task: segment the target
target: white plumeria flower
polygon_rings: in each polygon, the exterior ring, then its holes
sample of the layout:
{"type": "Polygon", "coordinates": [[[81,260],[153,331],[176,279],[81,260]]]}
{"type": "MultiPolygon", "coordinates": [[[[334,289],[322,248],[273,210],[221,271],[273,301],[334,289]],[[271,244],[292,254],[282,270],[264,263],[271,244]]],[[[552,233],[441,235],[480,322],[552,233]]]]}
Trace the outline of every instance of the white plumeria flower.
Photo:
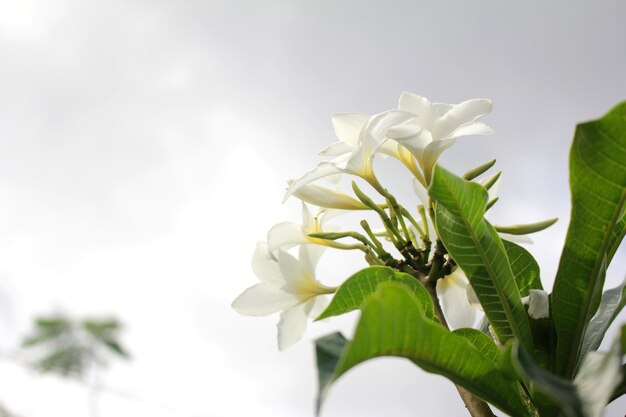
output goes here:
{"type": "Polygon", "coordinates": [[[388,130],[397,125],[402,124],[415,117],[413,113],[397,110],[391,110],[369,117],[365,114],[352,113],[333,115],[332,120],[336,134],[340,141],[330,146],[321,152],[322,155],[335,157],[330,161],[322,162],[314,169],[292,183],[286,193],[285,200],[305,185],[318,179],[344,173],[350,174],[361,177],[371,184],[378,184],[373,172],[373,157],[386,138],[388,130]]]}
{"type": "Polygon", "coordinates": [[[473,327],[476,315],[477,308],[472,305],[468,292],[469,285],[469,281],[465,274],[459,266],[452,273],[438,280],[436,286],[436,292],[450,330],[468,327],[473,327]]]}
{"type": "Polygon", "coordinates": [[[261,282],[247,289],[233,301],[232,306],[239,314],[254,316],[263,316],[281,312],[278,326],[278,346],[281,351],[288,348],[300,339],[306,330],[308,318],[318,316],[326,306],[327,301],[325,297],[320,295],[333,293],[335,289],[323,285],[315,279],[315,267],[321,253],[321,247],[306,245],[300,246],[299,259],[282,250],[278,251],[277,260],[272,257],[265,242],[259,242],[252,260],[252,267],[257,277],[261,282]]]}
{"type": "Polygon", "coordinates": [[[402,124],[394,127],[388,131],[388,137],[405,147],[416,158],[423,175],[417,178],[426,186],[430,181],[433,168],[438,158],[443,151],[454,144],[457,137],[469,135],[482,135],[492,133],[492,129],[484,123],[475,121],[492,111],[492,100],[484,99],[474,99],[465,101],[458,104],[432,103],[426,98],[406,92],[400,95],[399,110],[410,112],[416,116],[402,124]]]}
{"type": "Polygon", "coordinates": [[[314,233],[320,233],[337,231],[337,227],[325,226],[327,220],[342,213],[336,210],[319,209],[313,216],[306,204],[302,203],[302,224],[298,224],[293,222],[282,222],[272,227],[267,234],[269,253],[275,255],[279,249],[286,250],[295,246],[305,244],[313,244],[341,248],[346,248],[346,245],[335,241],[311,237],[307,235],[314,233]]]}
{"type": "MultiPolygon", "coordinates": [[[[322,187],[314,184],[305,184],[295,191],[293,195],[303,201],[322,208],[346,210],[368,210],[369,208],[364,204],[358,200],[347,195],[326,187],[322,187]]],[[[294,181],[290,180],[287,184],[292,185],[294,181]]]]}

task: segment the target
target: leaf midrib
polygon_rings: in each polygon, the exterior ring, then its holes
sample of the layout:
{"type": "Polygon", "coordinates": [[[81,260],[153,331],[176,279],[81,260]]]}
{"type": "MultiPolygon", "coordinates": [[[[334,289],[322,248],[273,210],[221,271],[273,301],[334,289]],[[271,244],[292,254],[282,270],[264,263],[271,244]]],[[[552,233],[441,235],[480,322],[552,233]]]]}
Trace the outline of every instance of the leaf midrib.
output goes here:
{"type": "MultiPolygon", "coordinates": [[[[509,326],[516,337],[521,341],[525,340],[520,336],[519,330],[515,324],[513,313],[507,301],[501,288],[493,278],[494,286],[502,304],[505,310],[505,314],[509,322],[509,326]]],[[[463,210],[459,210],[460,213],[466,228],[468,230],[474,244],[478,251],[484,266],[488,269],[491,277],[495,276],[495,272],[483,251],[479,241],[468,221],[465,216],[463,210]]],[[[453,198],[458,208],[460,207],[459,203],[457,199],[449,186],[448,182],[446,180],[445,185],[448,191],[453,198]]],[[[486,221],[483,217],[482,222],[485,228],[487,228],[486,221]]]]}
{"type": "Polygon", "coordinates": [[[566,371],[566,375],[571,378],[577,366],[582,345],[584,333],[588,325],[589,313],[596,287],[598,283],[598,278],[601,267],[604,263],[601,258],[608,255],[607,250],[615,226],[620,219],[622,211],[626,202],[626,190],[624,190],[612,216],[609,227],[605,233],[599,254],[594,261],[594,268],[591,275],[591,284],[586,291],[583,304],[583,308],[579,310],[573,335],[576,349],[570,353],[567,364],[566,371]]]}

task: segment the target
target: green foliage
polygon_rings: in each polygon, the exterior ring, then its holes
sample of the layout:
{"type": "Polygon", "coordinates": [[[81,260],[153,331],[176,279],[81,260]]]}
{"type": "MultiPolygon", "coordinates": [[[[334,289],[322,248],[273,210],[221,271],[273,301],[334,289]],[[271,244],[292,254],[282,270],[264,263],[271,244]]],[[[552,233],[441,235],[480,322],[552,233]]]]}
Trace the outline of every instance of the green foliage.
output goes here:
{"type": "MultiPolygon", "coordinates": [[[[554,417],[599,417],[608,403],[626,392],[626,366],[622,362],[626,349],[626,324],[608,352],[597,352],[610,326],[626,304],[626,281],[617,287],[603,292],[606,271],[626,233],[626,102],[617,106],[601,119],[577,126],[570,156],[570,181],[572,196],[572,213],[549,307],[549,317],[535,313],[530,317],[521,297],[530,297],[530,302],[548,299],[541,282],[539,265],[527,250],[498,236],[497,232],[526,233],[540,230],[554,223],[555,219],[528,225],[495,228],[483,217],[489,206],[486,188],[470,180],[486,172],[494,163],[490,162],[460,177],[436,165],[429,191],[429,210],[434,219],[438,241],[423,240],[423,246],[401,235],[403,209],[397,209],[395,199],[384,189],[387,205],[371,208],[379,214],[389,208],[390,214],[381,217],[403,259],[394,259],[387,253],[377,260],[386,265],[367,268],[353,275],[339,287],[331,303],[318,319],[326,318],[360,309],[361,315],[352,342],[337,333],[318,340],[316,345],[319,379],[318,410],[332,382],[357,365],[372,358],[390,356],[407,358],[428,372],[442,375],[479,398],[494,405],[511,416],[554,417]],[[484,310],[493,333],[469,329],[448,330],[437,318],[442,316],[435,290],[438,281],[454,270],[455,263],[465,272],[484,310]]],[[[489,415],[488,410],[480,407],[471,412],[474,417],[489,415]]],[[[493,184],[497,175],[483,184],[493,184]]]]}
{"type": "Polygon", "coordinates": [[[536,405],[538,405],[541,411],[540,415],[554,415],[558,409],[567,417],[584,417],[582,410],[582,402],[573,383],[554,374],[540,367],[526,351],[520,347],[518,343],[512,341],[507,352],[510,357],[511,363],[521,379],[527,383],[531,390],[536,405]]]}
{"type": "Polygon", "coordinates": [[[480,185],[466,181],[444,169],[437,166],[432,184],[429,191],[431,198],[436,201],[435,218],[438,234],[451,256],[467,275],[493,328],[502,343],[514,337],[520,340],[523,345],[532,350],[532,339],[530,327],[507,255],[504,245],[495,230],[484,218],[488,192],[480,185]]]}
{"type": "Polygon", "coordinates": [[[362,314],[353,340],[346,347],[332,379],[336,379],[353,367],[369,359],[382,356],[394,356],[405,357],[424,369],[444,376],[481,398],[485,399],[512,416],[527,416],[531,415],[524,404],[516,382],[508,379],[498,368],[494,358],[498,353],[493,341],[475,331],[451,333],[441,325],[424,315],[424,307],[420,305],[421,301],[404,284],[393,282],[379,284],[377,291],[362,304],[362,314]]]}
{"type": "Polygon", "coordinates": [[[518,288],[519,292],[522,297],[529,296],[529,289],[543,289],[540,277],[540,269],[538,264],[532,255],[524,248],[512,242],[506,240],[502,240],[513,273],[515,277],[515,281],[518,288]]]}
{"type": "Polygon", "coordinates": [[[325,310],[318,318],[319,320],[349,312],[358,309],[366,297],[375,292],[378,285],[383,282],[396,281],[408,286],[420,300],[425,309],[424,314],[431,319],[435,319],[432,302],[430,302],[430,296],[427,291],[417,279],[411,276],[388,267],[373,266],[362,270],[353,275],[344,282],[338,289],[331,302],[325,310]]]}
{"type": "Polygon", "coordinates": [[[316,340],[315,348],[316,352],[316,360],[318,372],[318,395],[316,401],[316,413],[318,415],[327,392],[333,380],[333,376],[340,358],[348,341],[341,333],[337,332],[316,340]]]}
{"type": "Polygon", "coordinates": [[[117,321],[112,319],[98,320],[91,319],[83,320],[73,320],[64,316],[58,315],[50,317],[36,319],[31,334],[23,339],[22,346],[32,352],[36,358],[33,363],[33,367],[44,373],[50,372],[77,378],[83,377],[91,366],[107,366],[109,356],[128,358],[129,356],[118,340],[122,325],[117,321]]]}
{"type": "Polygon", "coordinates": [[[626,101],[613,109],[601,119],[577,125],[570,156],[570,184],[572,196],[572,211],[565,244],[562,254],[552,296],[552,308],[558,338],[556,360],[557,373],[571,379],[577,368],[587,326],[600,304],[606,269],[625,232],[623,219],[626,197],[626,101]]]}

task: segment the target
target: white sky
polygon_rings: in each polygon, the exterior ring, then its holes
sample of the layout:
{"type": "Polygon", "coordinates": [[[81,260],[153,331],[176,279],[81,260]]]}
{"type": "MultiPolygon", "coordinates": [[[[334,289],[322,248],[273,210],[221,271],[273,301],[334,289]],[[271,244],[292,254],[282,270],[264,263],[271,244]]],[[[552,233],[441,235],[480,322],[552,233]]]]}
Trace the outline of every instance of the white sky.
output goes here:
{"type": "MultiPolygon", "coordinates": [[[[233,298],[256,281],[248,265],[255,244],[275,222],[300,219],[297,202],[280,205],[286,179],[301,175],[318,163],[316,152],[333,141],[330,114],[349,111],[378,112],[395,107],[400,93],[406,90],[448,103],[482,96],[494,99],[495,111],[485,119],[496,130],[494,136],[464,138],[442,158],[442,163],[458,173],[495,157],[504,175],[494,216],[500,223],[534,221],[558,215],[563,221],[537,236],[530,250],[538,256],[548,288],[556,267],[568,219],[567,154],[575,122],[598,117],[626,96],[625,2],[529,1],[513,5],[495,1],[457,2],[184,1],[0,1],[0,300],[1,347],[11,347],[27,329],[33,316],[59,310],[75,315],[117,314],[128,326],[124,340],[133,354],[133,362],[114,365],[105,382],[125,395],[102,395],[101,416],[312,416],[315,391],[312,339],[340,328],[350,335],[353,316],[311,326],[303,342],[280,354],[275,343],[275,317],[256,319],[239,316],[228,307],[233,298]]],[[[323,416],[462,416],[462,405],[448,381],[424,373],[402,360],[384,359],[363,365],[339,381],[329,396],[323,416]]],[[[0,401],[23,417],[87,415],[87,392],[79,386],[51,377],[39,378],[8,362],[0,362],[0,401]]],[[[320,279],[337,279],[363,266],[357,261],[339,264],[336,257],[320,266],[320,279]]],[[[385,170],[391,188],[406,199],[410,194],[409,182],[385,170]]],[[[606,416],[622,417],[626,402],[622,399],[612,404],[606,416]]],[[[626,263],[623,259],[608,278],[611,286],[621,280],[626,263]]]]}

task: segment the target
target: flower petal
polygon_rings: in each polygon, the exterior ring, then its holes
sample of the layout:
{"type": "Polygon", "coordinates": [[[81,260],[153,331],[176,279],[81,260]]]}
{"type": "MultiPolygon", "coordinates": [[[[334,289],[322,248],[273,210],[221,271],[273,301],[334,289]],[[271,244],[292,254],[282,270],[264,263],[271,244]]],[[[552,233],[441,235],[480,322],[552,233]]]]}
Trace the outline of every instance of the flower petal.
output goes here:
{"type": "Polygon", "coordinates": [[[329,303],[329,298],[324,295],[320,295],[307,302],[312,303],[312,307],[310,313],[309,311],[308,316],[314,319],[316,318],[325,310],[329,303]]]}
{"type": "Polygon", "coordinates": [[[278,347],[280,351],[283,351],[291,346],[301,338],[306,330],[308,318],[308,313],[312,307],[307,306],[310,303],[302,303],[280,314],[280,320],[277,325],[278,333],[278,347]]]}
{"type": "Polygon", "coordinates": [[[340,141],[332,144],[325,148],[318,153],[322,156],[338,156],[347,153],[351,152],[354,147],[346,144],[346,143],[340,141]]]}
{"type": "Polygon", "coordinates": [[[536,319],[549,318],[549,297],[548,293],[542,290],[530,289],[529,292],[529,304],[528,313],[531,318],[536,319]]]}
{"type": "Polygon", "coordinates": [[[319,245],[301,245],[299,249],[299,262],[302,268],[302,271],[308,276],[314,279],[315,277],[315,272],[317,264],[321,256],[324,252],[327,247],[319,245]]]}
{"type": "Polygon", "coordinates": [[[272,227],[269,231],[267,236],[268,240],[268,251],[274,256],[276,255],[276,251],[280,249],[287,249],[297,245],[309,242],[306,235],[305,235],[301,226],[292,222],[282,222],[272,227]]]}
{"type": "Polygon", "coordinates": [[[427,189],[416,179],[414,177],[413,182],[413,187],[414,191],[422,205],[423,205],[427,210],[429,206],[429,197],[427,189]]]}
{"type": "Polygon", "coordinates": [[[291,308],[301,302],[296,296],[264,283],[259,283],[247,289],[235,299],[231,305],[237,312],[243,315],[258,316],[263,316],[275,313],[279,311],[291,308]]]}
{"type": "Polygon", "coordinates": [[[493,133],[493,130],[487,125],[481,122],[473,122],[461,126],[457,129],[447,136],[447,138],[454,138],[463,136],[478,135],[488,135],[493,133]]]}
{"type": "Polygon", "coordinates": [[[490,112],[493,108],[492,101],[487,99],[472,99],[459,103],[452,108],[436,122],[432,130],[434,140],[447,138],[456,130],[463,125],[470,123],[482,116],[490,112]]]}
{"type": "MultiPolygon", "coordinates": [[[[413,128],[413,130],[419,130],[422,128],[418,125],[408,125],[412,120],[416,119],[416,115],[410,112],[401,110],[390,110],[372,116],[364,129],[361,139],[367,134],[374,138],[377,144],[380,144],[387,135],[388,131],[392,128],[406,124],[413,128]]],[[[406,134],[412,133],[405,130],[402,131],[406,134]]]]}
{"type": "Polygon", "coordinates": [[[331,119],[337,138],[347,145],[352,148],[356,147],[359,141],[359,138],[361,131],[368,121],[370,116],[359,113],[344,113],[342,114],[334,114],[331,119]]]}
{"type": "Polygon", "coordinates": [[[251,264],[253,271],[259,280],[266,283],[280,286],[282,282],[281,272],[277,261],[273,258],[269,252],[267,242],[258,242],[252,258],[251,264]]]}
{"type": "Polygon", "coordinates": [[[436,290],[444,312],[445,317],[451,330],[464,327],[472,327],[475,319],[476,310],[470,304],[467,297],[466,289],[468,282],[463,272],[458,268],[456,271],[442,279],[438,279],[436,290]]]}
{"type": "Polygon", "coordinates": [[[341,173],[341,170],[337,169],[335,165],[329,162],[321,162],[316,168],[308,172],[298,179],[294,181],[288,188],[283,201],[284,202],[295,192],[301,187],[309,183],[318,179],[332,175],[341,173]]]}
{"type": "Polygon", "coordinates": [[[363,210],[368,208],[363,203],[347,195],[325,187],[321,187],[314,184],[306,184],[296,191],[293,195],[298,198],[308,203],[324,208],[330,208],[348,210],[363,210]]]}
{"type": "MultiPolygon", "coordinates": [[[[304,281],[307,279],[307,275],[310,271],[304,269],[300,261],[290,254],[283,250],[278,250],[278,261],[282,276],[286,284],[288,284],[290,289],[293,287],[297,288],[299,283],[304,281]]],[[[301,254],[303,249],[304,245],[300,247],[301,254]]]]}
{"type": "Polygon", "coordinates": [[[398,109],[408,111],[416,115],[421,116],[428,115],[431,110],[431,103],[427,98],[407,92],[403,92],[400,97],[398,109]]]}
{"type": "Polygon", "coordinates": [[[501,239],[507,240],[511,242],[518,243],[528,244],[532,244],[535,242],[527,235],[514,235],[506,233],[500,233],[499,231],[498,235],[499,235],[501,239]]]}
{"type": "Polygon", "coordinates": [[[443,151],[451,146],[455,143],[455,139],[447,139],[443,140],[437,140],[433,141],[426,146],[423,151],[421,159],[417,158],[423,171],[425,177],[427,181],[430,179],[432,171],[437,160],[443,151]]]}

